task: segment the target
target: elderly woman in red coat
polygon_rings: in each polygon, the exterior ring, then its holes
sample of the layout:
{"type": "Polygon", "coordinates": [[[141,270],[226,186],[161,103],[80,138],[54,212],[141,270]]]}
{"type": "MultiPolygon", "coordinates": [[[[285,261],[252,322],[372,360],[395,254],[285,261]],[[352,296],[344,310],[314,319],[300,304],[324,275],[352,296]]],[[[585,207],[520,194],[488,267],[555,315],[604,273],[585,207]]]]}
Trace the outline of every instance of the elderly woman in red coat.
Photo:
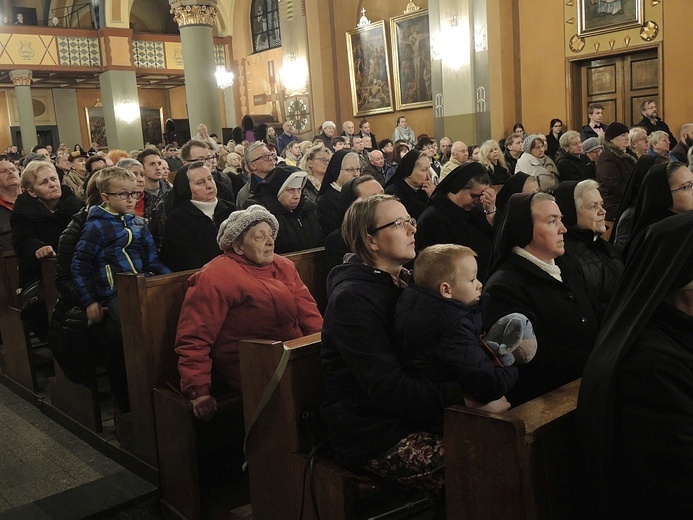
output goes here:
{"type": "Polygon", "coordinates": [[[253,205],[246,210],[233,213],[221,224],[217,239],[223,254],[208,263],[190,278],[178,325],[175,349],[179,356],[178,366],[181,379],[181,391],[192,401],[195,416],[209,421],[216,410],[216,402],[210,393],[213,378],[219,378],[232,387],[240,391],[241,387],[238,347],[240,340],[258,337],[286,341],[321,331],[322,319],[315,302],[291,261],[273,253],[279,226],[275,217],[260,205],[253,205]]]}

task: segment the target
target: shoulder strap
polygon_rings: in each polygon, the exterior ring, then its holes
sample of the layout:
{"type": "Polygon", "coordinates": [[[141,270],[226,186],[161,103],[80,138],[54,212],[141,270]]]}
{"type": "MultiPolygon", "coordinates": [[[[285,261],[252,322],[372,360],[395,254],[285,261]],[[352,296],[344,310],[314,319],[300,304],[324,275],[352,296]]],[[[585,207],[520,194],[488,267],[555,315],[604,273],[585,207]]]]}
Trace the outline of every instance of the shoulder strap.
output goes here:
{"type": "MultiPolygon", "coordinates": [[[[280,359],[279,363],[266,388],[251,420],[246,433],[243,444],[243,451],[245,457],[247,441],[252,432],[256,422],[274,393],[283,375],[289,360],[291,350],[284,346],[284,350],[280,359]]],[[[243,465],[243,470],[246,470],[248,464],[246,456],[246,460],[243,465]]]]}

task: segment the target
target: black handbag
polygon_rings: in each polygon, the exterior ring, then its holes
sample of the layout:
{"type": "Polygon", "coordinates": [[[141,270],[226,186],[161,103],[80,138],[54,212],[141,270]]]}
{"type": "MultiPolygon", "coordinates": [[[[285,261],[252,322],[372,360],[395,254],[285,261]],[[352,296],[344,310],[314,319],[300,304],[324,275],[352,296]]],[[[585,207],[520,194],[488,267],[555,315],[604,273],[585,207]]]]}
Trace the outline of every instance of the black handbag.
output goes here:
{"type": "Polygon", "coordinates": [[[19,297],[20,316],[23,321],[29,319],[33,316],[40,314],[41,310],[46,311],[46,303],[45,292],[42,280],[37,279],[21,290],[19,297]]]}

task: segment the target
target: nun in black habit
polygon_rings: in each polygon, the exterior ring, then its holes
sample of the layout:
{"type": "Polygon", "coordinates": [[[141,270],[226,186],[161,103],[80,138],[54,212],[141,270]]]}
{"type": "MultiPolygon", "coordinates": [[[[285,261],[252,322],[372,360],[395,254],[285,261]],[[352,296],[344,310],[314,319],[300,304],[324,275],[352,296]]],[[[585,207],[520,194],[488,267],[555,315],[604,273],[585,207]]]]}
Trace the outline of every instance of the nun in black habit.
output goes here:
{"type": "Polygon", "coordinates": [[[596,195],[597,200],[601,200],[596,181],[590,179],[582,181],[562,181],[553,194],[563,214],[563,223],[567,229],[565,240],[565,254],[555,260],[562,270],[573,269],[579,274],[586,292],[592,300],[596,316],[600,320],[604,315],[623,270],[623,264],[613,245],[601,238],[601,234],[605,232],[604,217],[606,213],[601,205],[598,210],[584,205],[589,201],[596,202],[595,198],[587,199],[590,195],[596,195]],[[575,194],[578,187],[583,199],[581,211],[586,218],[581,219],[576,205],[575,194]]]}
{"type": "Polygon", "coordinates": [[[537,340],[537,352],[531,363],[519,366],[520,380],[506,397],[515,406],[553,390],[580,377],[597,335],[598,325],[591,302],[584,290],[578,273],[557,267],[554,258],[563,253],[560,236],[566,229],[560,225],[560,211],[552,196],[544,193],[531,194],[516,194],[511,197],[505,212],[498,223],[493,246],[490,275],[484,289],[484,296],[488,295],[484,316],[484,324],[486,331],[500,318],[513,312],[526,315],[533,325],[537,340]],[[546,226],[553,228],[547,236],[546,226]]]}
{"type": "Polygon", "coordinates": [[[436,188],[426,208],[417,221],[416,247],[419,251],[431,245],[449,243],[467,246],[477,253],[478,272],[477,277],[483,284],[486,278],[494,236],[493,223],[496,215],[496,193],[490,186],[490,179],[483,165],[477,162],[466,162],[451,171],[436,188]]]}
{"type": "Polygon", "coordinates": [[[430,159],[419,150],[410,150],[401,160],[394,175],[388,180],[385,186],[385,193],[396,196],[405,207],[411,218],[419,219],[429,200],[430,195],[435,187],[431,178],[430,169],[430,159]]]}
{"type": "Polygon", "coordinates": [[[587,482],[593,485],[593,493],[586,496],[590,518],[693,518],[693,364],[693,212],[670,217],[651,225],[632,251],[593,352],[588,361],[581,384],[577,410],[578,430],[588,471],[587,482]]]}
{"type": "Polygon", "coordinates": [[[343,186],[349,179],[360,176],[360,172],[354,175],[349,171],[344,171],[345,163],[350,163],[347,166],[350,170],[354,168],[360,168],[359,163],[358,155],[350,150],[346,149],[342,149],[334,153],[331,158],[326,171],[316,201],[319,224],[325,238],[333,231],[341,226],[341,222],[340,215],[341,211],[340,194],[343,186]],[[355,160],[355,166],[350,164],[355,160]],[[348,162],[347,158],[352,158],[348,162]]]}

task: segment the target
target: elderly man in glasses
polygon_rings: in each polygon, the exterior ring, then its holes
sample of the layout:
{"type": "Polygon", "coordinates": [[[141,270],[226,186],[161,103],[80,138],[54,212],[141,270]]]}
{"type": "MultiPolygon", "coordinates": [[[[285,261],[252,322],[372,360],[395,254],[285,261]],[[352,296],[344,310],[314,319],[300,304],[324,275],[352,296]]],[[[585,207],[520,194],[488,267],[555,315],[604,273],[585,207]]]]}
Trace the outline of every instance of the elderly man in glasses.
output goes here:
{"type": "Polygon", "coordinates": [[[235,203],[236,196],[233,191],[231,179],[218,168],[216,152],[205,141],[193,140],[189,140],[181,149],[181,156],[185,165],[202,160],[211,172],[217,186],[217,196],[221,199],[232,204],[235,203]]]}
{"type": "Polygon", "coordinates": [[[244,158],[244,167],[250,176],[250,179],[240,191],[237,196],[236,205],[238,209],[247,209],[246,203],[251,196],[256,194],[262,181],[272,173],[276,164],[276,154],[272,153],[263,142],[257,141],[247,147],[244,158]]]}
{"type": "Polygon", "coordinates": [[[17,197],[21,192],[21,188],[19,171],[7,155],[0,155],[0,251],[12,251],[12,232],[10,224],[10,218],[17,197]]]}

